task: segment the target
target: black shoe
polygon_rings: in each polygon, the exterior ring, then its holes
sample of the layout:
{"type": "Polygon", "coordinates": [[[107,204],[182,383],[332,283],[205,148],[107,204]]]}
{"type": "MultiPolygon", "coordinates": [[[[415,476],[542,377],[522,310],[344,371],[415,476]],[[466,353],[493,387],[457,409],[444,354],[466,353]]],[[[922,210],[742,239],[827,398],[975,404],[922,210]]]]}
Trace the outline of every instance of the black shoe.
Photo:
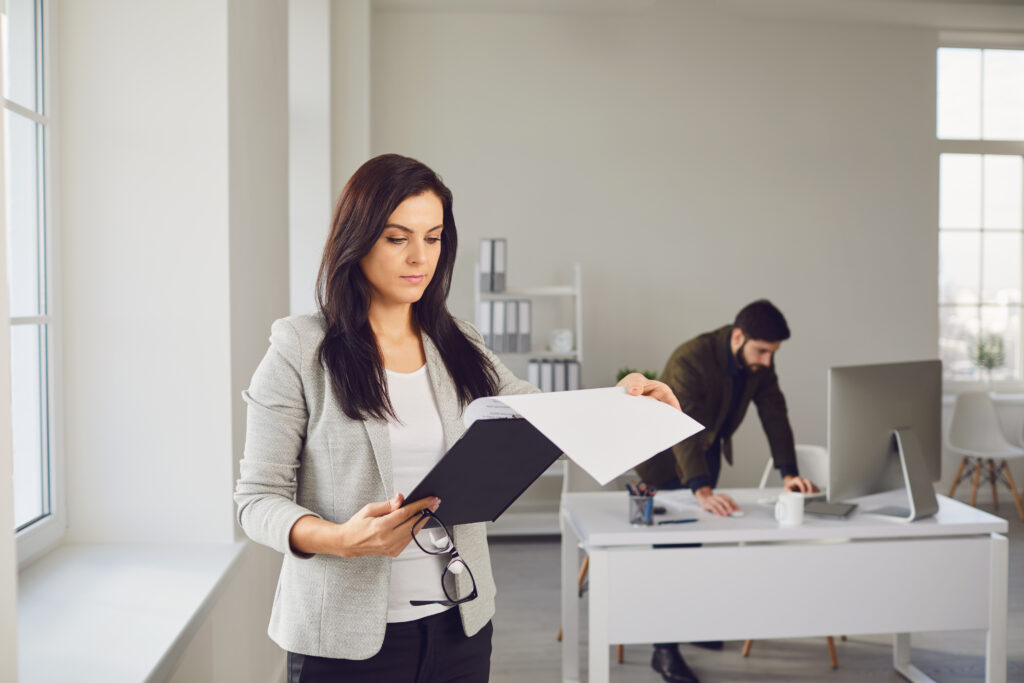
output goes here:
{"type": "Polygon", "coordinates": [[[655,647],[651,664],[652,668],[660,674],[664,680],[670,683],[699,683],[699,680],[686,664],[675,645],[667,647],[655,647]]]}
{"type": "Polygon", "coordinates": [[[719,651],[723,649],[724,645],[723,641],[719,640],[713,641],[705,641],[693,642],[689,644],[708,650],[719,651]]]}

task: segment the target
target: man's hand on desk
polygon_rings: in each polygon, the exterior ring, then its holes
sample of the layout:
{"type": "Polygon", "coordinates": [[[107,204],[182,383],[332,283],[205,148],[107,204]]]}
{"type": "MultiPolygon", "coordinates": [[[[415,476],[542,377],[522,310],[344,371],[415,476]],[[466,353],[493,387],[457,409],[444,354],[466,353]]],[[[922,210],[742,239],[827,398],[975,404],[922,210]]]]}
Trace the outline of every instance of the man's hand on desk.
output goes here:
{"type": "Polygon", "coordinates": [[[784,490],[805,493],[815,493],[820,490],[808,479],[795,475],[789,475],[784,478],[784,490]]]}
{"type": "Polygon", "coordinates": [[[727,516],[736,511],[740,511],[739,507],[733,499],[727,495],[723,494],[715,494],[710,487],[705,486],[696,490],[694,494],[703,509],[721,516],[727,516]]]}

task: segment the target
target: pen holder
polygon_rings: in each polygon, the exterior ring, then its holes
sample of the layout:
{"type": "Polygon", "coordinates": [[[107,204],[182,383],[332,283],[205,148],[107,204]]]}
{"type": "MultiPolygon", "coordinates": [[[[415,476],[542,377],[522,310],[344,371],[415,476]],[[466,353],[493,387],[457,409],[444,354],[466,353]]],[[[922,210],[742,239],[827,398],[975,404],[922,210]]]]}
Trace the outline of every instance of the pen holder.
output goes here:
{"type": "Polygon", "coordinates": [[[653,496],[628,495],[628,515],[630,524],[636,526],[648,526],[653,525],[653,496]]]}

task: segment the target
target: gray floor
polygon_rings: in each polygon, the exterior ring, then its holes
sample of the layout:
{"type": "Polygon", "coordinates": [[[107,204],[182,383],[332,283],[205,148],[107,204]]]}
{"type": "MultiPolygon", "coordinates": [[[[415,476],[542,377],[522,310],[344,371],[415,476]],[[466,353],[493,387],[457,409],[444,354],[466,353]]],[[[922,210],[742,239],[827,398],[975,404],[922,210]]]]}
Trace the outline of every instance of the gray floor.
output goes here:
{"type": "MultiPolygon", "coordinates": [[[[537,683],[560,680],[560,645],[555,638],[560,624],[559,541],[552,538],[491,539],[491,549],[498,590],[491,683],[537,683]]],[[[722,652],[711,652],[684,645],[680,648],[689,664],[705,683],[732,681],[904,681],[892,671],[891,636],[852,637],[845,641],[836,639],[839,669],[831,670],[824,638],[756,641],[748,658],[740,657],[741,642],[727,642],[722,652]]],[[[940,682],[983,681],[985,633],[969,631],[938,634],[921,634],[913,637],[913,661],[920,669],[940,682]]],[[[1004,503],[998,513],[1010,520],[1010,560],[1008,642],[1008,681],[1024,682],[1024,525],[1004,503]]],[[[643,644],[625,647],[625,663],[611,665],[612,683],[657,683],[662,680],[649,666],[651,648],[643,644]]],[[[585,638],[581,646],[581,674],[586,681],[586,645],[585,638]]]]}

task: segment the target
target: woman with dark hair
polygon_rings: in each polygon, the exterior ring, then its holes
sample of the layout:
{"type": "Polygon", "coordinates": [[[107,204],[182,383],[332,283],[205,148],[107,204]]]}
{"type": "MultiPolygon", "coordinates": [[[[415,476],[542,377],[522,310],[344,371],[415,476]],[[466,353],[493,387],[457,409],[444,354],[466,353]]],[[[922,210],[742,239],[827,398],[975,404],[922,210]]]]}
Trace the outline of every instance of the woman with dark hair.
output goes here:
{"type": "MultiPolygon", "coordinates": [[[[476,329],[451,317],[446,307],[457,243],[451,192],[431,169],[415,160],[392,154],[373,158],[354,173],[339,198],[318,276],[318,314],[292,316],[273,323],[268,351],[243,395],[248,405],[245,452],[235,495],[240,525],[252,539],[285,554],[268,633],[288,654],[288,683],[327,681],[474,681],[488,680],[495,590],[483,524],[458,525],[449,530],[432,513],[441,502],[433,497],[404,504],[402,491],[410,491],[463,432],[462,411],[476,397],[537,391],[533,386],[515,377],[484,345],[476,329]]],[[[634,373],[620,382],[633,394],[645,394],[679,407],[668,386],[634,373]]]]}

